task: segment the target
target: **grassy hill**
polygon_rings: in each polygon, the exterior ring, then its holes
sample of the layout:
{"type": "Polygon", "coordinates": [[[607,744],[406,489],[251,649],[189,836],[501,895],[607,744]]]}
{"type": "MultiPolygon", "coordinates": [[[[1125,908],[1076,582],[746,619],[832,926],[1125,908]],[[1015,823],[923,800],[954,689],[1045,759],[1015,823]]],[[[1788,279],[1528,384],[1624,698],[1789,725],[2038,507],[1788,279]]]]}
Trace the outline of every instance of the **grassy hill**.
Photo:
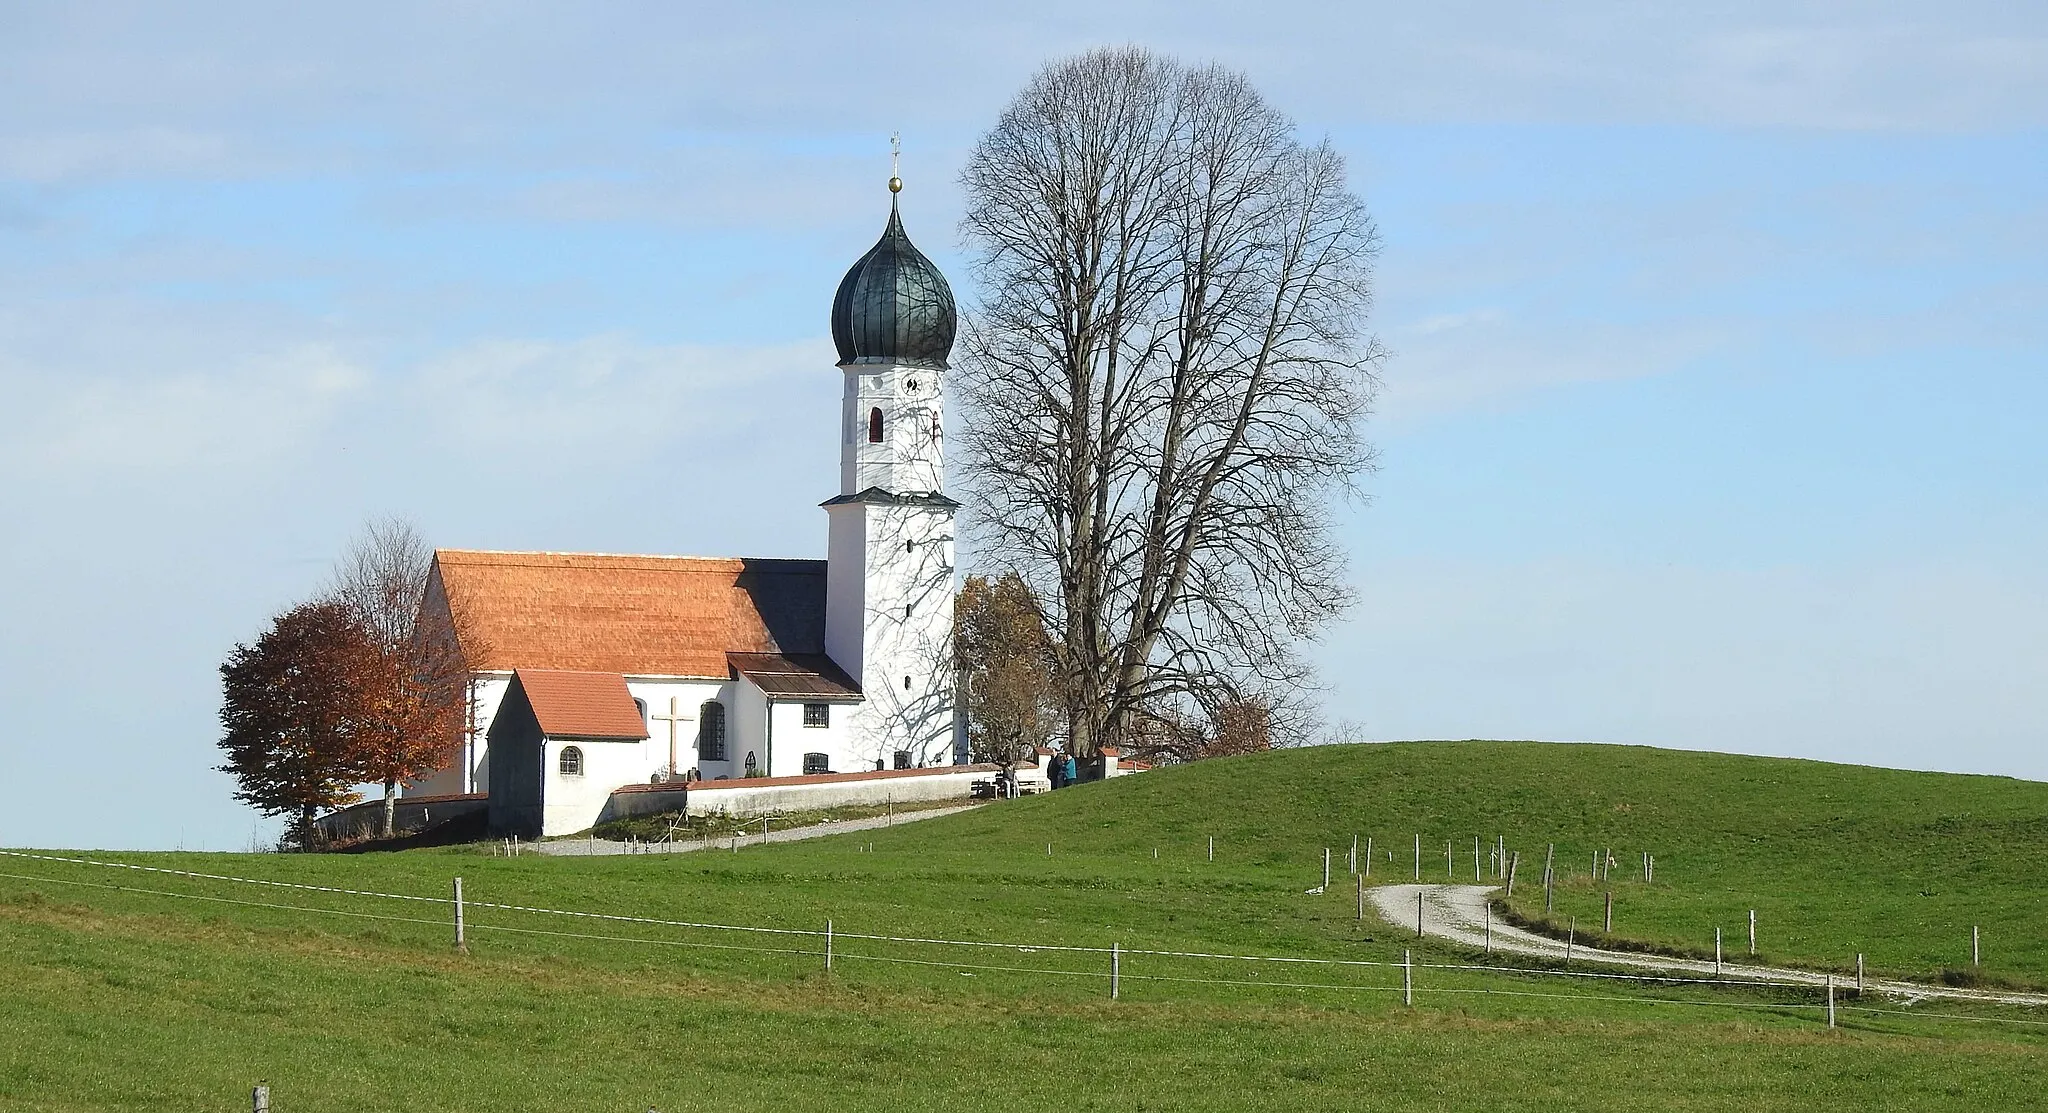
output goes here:
{"type": "MultiPolygon", "coordinates": [[[[1768,957],[1833,966],[1864,950],[1875,972],[1927,975],[1967,962],[1969,925],[1982,924],[1991,977],[2048,982],[2048,949],[2032,938],[2048,900],[2048,784],[1617,747],[1437,742],[1295,751],[1172,769],[877,832],[727,853],[578,859],[485,857],[476,847],[351,856],[117,854],[103,860],[434,898],[460,873],[471,900],[698,922],[1027,943],[1038,950],[949,948],[840,938],[827,976],[816,937],[733,933],[472,907],[470,955],[450,953],[447,906],[5,858],[0,870],[0,1109],[235,1108],[258,1077],[278,1087],[279,1110],[429,1107],[440,1109],[1287,1108],[1799,1109],[1825,1098],[1876,1108],[2025,1108],[2048,1062],[2048,1025],[1976,1022],[2048,1019],[1942,1004],[1965,1022],[1847,1012],[1847,1030],[1825,1032],[1811,999],[1696,987],[1658,990],[1424,968],[1408,1011],[1389,967],[1272,967],[1141,954],[1124,959],[1121,1001],[1107,1000],[1103,955],[1044,949],[1057,944],[1398,961],[1471,959],[1355,916],[1341,862],[1354,833],[1397,852],[1373,867],[1375,881],[1411,877],[1413,836],[1424,836],[1426,877],[1442,878],[1444,840],[1469,881],[1472,837],[1505,836],[1535,879],[1545,843],[1583,875],[1595,847],[1615,848],[1618,934],[1694,947],[1758,908],[1768,957]],[[1338,882],[1317,896],[1323,846],[1336,850],[1338,882]],[[1655,885],[1633,878],[1639,850],[1658,855],[1655,885]]],[[[1561,913],[1598,899],[1582,878],[1561,889],[1561,913]]],[[[1541,911],[1533,883],[1516,903],[1541,911]]]]}

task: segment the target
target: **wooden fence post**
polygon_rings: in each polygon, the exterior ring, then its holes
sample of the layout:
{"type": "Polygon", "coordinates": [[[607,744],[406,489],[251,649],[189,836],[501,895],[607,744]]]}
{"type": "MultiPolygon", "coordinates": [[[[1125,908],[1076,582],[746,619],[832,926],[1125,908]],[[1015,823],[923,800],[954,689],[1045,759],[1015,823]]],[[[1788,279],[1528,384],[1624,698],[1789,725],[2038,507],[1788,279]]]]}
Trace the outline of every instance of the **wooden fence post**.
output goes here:
{"type": "Polygon", "coordinates": [[[1485,904],[1485,952],[1490,955],[1492,947],[1493,921],[1491,910],[1491,900],[1489,896],[1485,904]]]}
{"type": "Polygon", "coordinates": [[[1416,896],[1417,911],[1416,932],[1418,938],[1422,937],[1423,933],[1424,901],[1423,891],[1418,890],[1416,896]]]}
{"type": "Polygon", "coordinates": [[[467,954],[465,934],[464,904],[462,879],[458,876],[453,879],[454,943],[456,953],[467,954]]]}
{"type": "Polygon", "coordinates": [[[1857,991],[1859,998],[1864,991],[1864,954],[1859,952],[1857,955],[1857,991]]]}
{"type": "Polygon", "coordinates": [[[824,969],[829,973],[833,966],[833,922],[828,917],[825,934],[824,969]]]}
{"type": "Polygon", "coordinates": [[[1212,863],[1214,859],[1214,836],[1208,836],[1207,851],[1207,860],[1212,863]]]}
{"type": "Polygon", "coordinates": [[[1367,835],[1366,840],[1365,854],[1362,871],[1363,875],[1370,876],[1370,871],[1372,856],[1372,837],[1367,835]]]}
{"type": "Polygon", "coordinates": [[[1603,934],[1611,935],[1613,930],[1612,924],[1613,920],[1613,892],[1611,888],[1605,891],[1605,908],[1603,934]]]}
{"type": "Polygon", "coordinates": [[[1756,935],[1756,910],[1752,908],[1749,912],[1749,954],[1753,957],[1757,954],[1756,935]]]}
{"type": "Polygon", "coordinates": [[[1411,1007],[1413,1003],[1412,992],[1412,951],[1404,949],[1403,972],[1403,983],[1404,1005],[1411,1007]]]}
{"type": "Polygon", "coordinates": [[[1322,887],[1326,890],[1329,883],[1331,870],[1331,853],[1330,848],[1326,847],[1323,854],[1322,887]]]}
{"type": "Polygon", "coordinates": [[[1364,889],[1364,875],[1355,875],[1357,891],[1357,906],[1356,919],[1362,923],[1365,902],[1364,889]]]}
{"type": "Polygon", "coordinates": [[[1118,999],[1120,995],[1120,945],[1113,942],[1111,950],[1111,995],[1113,1000],[1118,999]]]}
{"type": "Polygon", "coordinates": [[[1474,881],[1476,885],[1482,882],[1481,872],[1480,841],[1478,836],[1474,837],[1474,881]]]}
{"type": "Polygon", "coordinates": [[[1420,878],[1420,839],[1418,833],[1415,837],[1414,880],[1419,882],[1420,878]]]}
{"type": "Polygon", "coordinates": [[[1836,1009],[1833,977],[1831,973],[1826,976],[1827,1018],[1827,1027],[1833,1030],[1836,1026],[1836,1009]]]}
{"type": "Polygon", "coordinates": [[[1506,887],[1508,896],[1512,896],[1515,879],[1519,862],[1519,851],[1510,854],[1506,869],[1506,887]]]}
{"type": "Polygon", "coordinates": [[[1723,975],[1722,930],[1718,925],[1715,929],[1715,974],[1717,978],[1723,975]]]}
{"type": "Polygon", "coordinates": [[[1973,925],[1972,932],[1972,966],[1981,966],[1980,927],[1973,925]]]}
{"type": "Polygon", "coordinates": [[[1565,962],[1569,964],[1575,947],[1576,917],[1572,916],[1570,921],[1565,962]]]}

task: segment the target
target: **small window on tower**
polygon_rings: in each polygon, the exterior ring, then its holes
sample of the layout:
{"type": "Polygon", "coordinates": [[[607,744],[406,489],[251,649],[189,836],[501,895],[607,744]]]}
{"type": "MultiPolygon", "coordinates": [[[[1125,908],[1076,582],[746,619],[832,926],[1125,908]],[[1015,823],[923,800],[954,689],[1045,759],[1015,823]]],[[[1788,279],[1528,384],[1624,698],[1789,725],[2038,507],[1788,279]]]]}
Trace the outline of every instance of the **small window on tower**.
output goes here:
{"type": "Polygon", "coordinates": [[[904,609],[904,617],[907,619],[912,616],[914,609],[914,604],[910,603],[906,603],[904,609]]]}
{"type": "Polygon", "coordinates": [[[912,678],[907,675],[903,679],[903,686],[906,691],[910,690],[912,686],[912,678]]]}
{"type": "Polygon", "coordinates": [[[583,756],[580,748],[573,746],[562,748],[559,756],[558,765],[558,770],[561,775],[568,776],[579,776],[583,774],[583,756]]]}
{"type": "Polygon", "coordinates": [[[868,443],[883,443],[883,418],[882,411],[877,407],[871,409],[868,421],[868,443]]]}
{"type": "Polygon", "coordinates": [[[906,769],[911,768],[911,752],[899,750],[894,752],[893,759],[893,768],[898,769],[906,769]]]}
{"type": "Polygon", "coordinates": [[[804,705],[803,720],[803,726],[811,728],[824,728],[830,726],[829,704],[821,703],[808,703],[804,705]]]}

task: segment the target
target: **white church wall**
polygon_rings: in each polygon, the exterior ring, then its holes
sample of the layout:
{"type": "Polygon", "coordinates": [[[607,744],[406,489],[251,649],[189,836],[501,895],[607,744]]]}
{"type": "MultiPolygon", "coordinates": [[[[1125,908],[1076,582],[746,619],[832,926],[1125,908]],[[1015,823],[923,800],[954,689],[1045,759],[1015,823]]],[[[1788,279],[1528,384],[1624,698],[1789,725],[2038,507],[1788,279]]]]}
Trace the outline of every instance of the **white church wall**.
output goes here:
{"type": "Polygon", "coordinates": [[[767,727],[767,704],[765,695],[759,687],[744,676],[734,684],[732,732],[729,742],[730,761],[726,776],[736,779],[745,775],[747,754],[754,753],[757,763],[764,766],[768,759],[766,747],[767,727]]]}
{"type": "MultiPolygon", "coordinates": [[[[542,746],[543,794],[542,837],[570,834],[587,829],[596,822],[613,790],[623,785],[645,783],[653,761],[648,742],[558,740],[549,737],[542,746]],[[570,746],[581,751],[581,774],[566,774],[561,771],[561,753],[570,746]]],[[[666,759],[665,743],[661,761],[666,759]]]]}
{"type": "Polygon", "coordinates": [[[897,752],[908,753],[913,766],[947,765],[955,759],[950,640],[954,605],[954,515],[950,508],[919,505],[868,505],[868,526],[864,552],[867,574],[863,619],[864,667],[861,674],[864,703],[855,717],[854,731],[861,756],[893,768],[897,752]]]}
{"type": "Polygon", "coordinates": [[[772,776],[803,776],[805,754],[818,753],[825,755],[828,772],[847,773],[872,770],[872,761],[863,761],[853,748],[851,722],[858,704],[824,703],[826,726],[808,726],[805,702],[776,701],[768,705],[772,720],[773,763],[772,776]]]}
{"type": "Polygon", "coordinates": [[[638,778],[643,782],[669,765],[671,736],[673,730],[676,772],[680,774],[696,768],[706,779],[729,773],[734,764],[731,753],[734,744],[733,693],[737,685],[732,681],[690,678],[627,676],[628,693],[645,704],[645,718],[650,734],[649,756],[652,764],[638,778]],[[728,759],[721,761],[705,761],[698,750],[703,704],[713,700],[726,707],[728,759]],[[679,717],[671,727],[670,715],[679,717]]]}

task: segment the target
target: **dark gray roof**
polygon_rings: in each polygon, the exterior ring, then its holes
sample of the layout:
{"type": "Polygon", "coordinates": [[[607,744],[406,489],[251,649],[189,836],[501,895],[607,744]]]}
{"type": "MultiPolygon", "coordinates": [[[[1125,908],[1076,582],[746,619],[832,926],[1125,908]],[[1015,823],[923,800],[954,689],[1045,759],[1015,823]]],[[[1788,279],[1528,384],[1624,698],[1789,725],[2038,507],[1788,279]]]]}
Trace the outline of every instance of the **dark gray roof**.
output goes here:
{"type": "Polygon", "coordinates": [[[911,492],[901,493],[891,492],[878,487],[870,487],[858,493],[836,496],[821,503],[825,507],[854,503],[893,505],[916,505],[958,509],[962,504],[939,492],[911,492]]]}
{"type": "Polygon", "coordinates": [[[880,241],[851,267],[838,287],[832,307],[831,328],[842,366],[861,364],[901,365],[944,370],[957,332],[957,312],[949,285],[936,267],[912,244],[904,230],[893,194],[890,218],[880,241]]]}
{"type": "Polygon", "coordinates": [[[734,674],[747,677],[771,697],[804,699],[819,702],[860,702],[862,695],[859,685],[823,653],[801,654],[734,653],[726,655],[734,674]]]}

